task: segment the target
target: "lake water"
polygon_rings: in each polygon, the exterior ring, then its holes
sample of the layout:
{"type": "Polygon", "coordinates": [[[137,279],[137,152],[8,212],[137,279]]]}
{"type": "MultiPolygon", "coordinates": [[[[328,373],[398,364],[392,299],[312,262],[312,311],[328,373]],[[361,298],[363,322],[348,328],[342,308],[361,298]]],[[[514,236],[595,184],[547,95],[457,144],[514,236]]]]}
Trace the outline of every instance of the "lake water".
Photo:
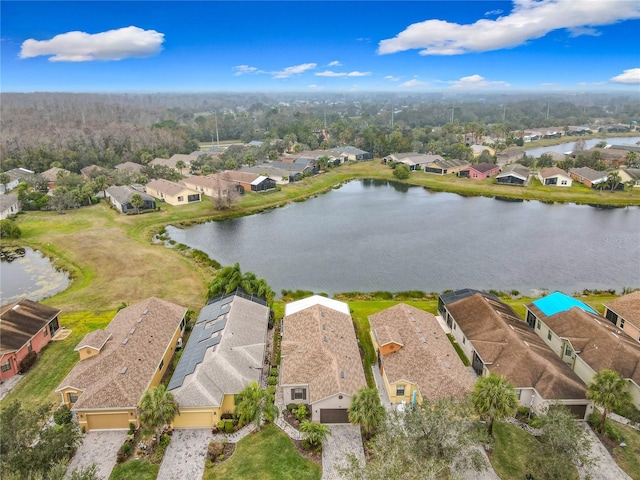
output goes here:
{"type": "Polygon", "coordinates": [[[393,292],[416,289],[431,292],[463,288],[510,290],[531,293],[545,289],[572,293],[586,288],[597,289],[640,287],[640,207],[605,209],[573,204],[547,204],[535,201],[516,202],[432,192],[420,187],[410,187],[390,182],[365,180],[350,182],[323,195],[252,216],[202,224],[185,229],[167,228],[170,237],[176,241],[204,251],[224,265],[239,263],[243,271],[251,271],[264,278],[279,295],[281,289],[301,289],[328,293],[384,290],[393,292]]]}
{"type": "Polygon", "coordinates": [[[0,263],[0,298],[2,304],[13,302],[25,297],[34,301],[38,301],[56,294],[66,289],[70,285],[70,280],[66,272],[55,269],[50,260],[39,252],[25,247],[25,255],[10,262],[3,259],[0,263]]]}
{"type": "MultiPolygon", "coordinates": [[[[590,149],[602,141],[612,144],[622,145],[627,144],[635,144],[640,141],[640,136],[635,136],[633,137],[621,137],[599,138],[585,140],[585,148],[590,149]]],[[[553,146],[535,148],[526,150],[528,156],[538,157],[544,153],[549,152],[566,153],[572,151],[576,142],[565,143],[553,146]]],[[[529,144],[525,144],[525,148],[529,144]]]]}

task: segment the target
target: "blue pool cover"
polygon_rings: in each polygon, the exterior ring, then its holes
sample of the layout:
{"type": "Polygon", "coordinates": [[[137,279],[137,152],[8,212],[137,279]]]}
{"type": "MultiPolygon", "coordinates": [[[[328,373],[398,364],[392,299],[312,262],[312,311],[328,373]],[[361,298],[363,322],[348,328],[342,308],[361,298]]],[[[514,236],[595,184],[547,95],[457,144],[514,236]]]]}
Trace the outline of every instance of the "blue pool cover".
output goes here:
{"type": "Polygon", "coordinates": [[[566,311],[573,307],[578,307],[586,312],[597,314],[593,309],[581,301],[566,295],[560,292],[555,292],[540,299],[533,301],[533,304],[539,308],[546,316],[550,316],[562,311],[566,311]]]}

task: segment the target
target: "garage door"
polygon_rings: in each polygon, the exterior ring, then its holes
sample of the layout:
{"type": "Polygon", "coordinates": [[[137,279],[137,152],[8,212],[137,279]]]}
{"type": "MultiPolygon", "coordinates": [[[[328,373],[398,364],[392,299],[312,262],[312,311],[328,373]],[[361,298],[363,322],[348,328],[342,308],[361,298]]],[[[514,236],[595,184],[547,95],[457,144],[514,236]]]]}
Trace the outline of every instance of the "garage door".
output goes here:
{"type": "Polygon", "coordinates": [[[87,422],[87,430],[110,429],[129,429],[129,418],[128,413],[124,412],[125,413],[95,414],[86,414],[87,422]]]}
{"type": "Polygon", "coordinates": [[[348,416],[348,409],[320,409],[320,423],[349,423],[348,416]]]}

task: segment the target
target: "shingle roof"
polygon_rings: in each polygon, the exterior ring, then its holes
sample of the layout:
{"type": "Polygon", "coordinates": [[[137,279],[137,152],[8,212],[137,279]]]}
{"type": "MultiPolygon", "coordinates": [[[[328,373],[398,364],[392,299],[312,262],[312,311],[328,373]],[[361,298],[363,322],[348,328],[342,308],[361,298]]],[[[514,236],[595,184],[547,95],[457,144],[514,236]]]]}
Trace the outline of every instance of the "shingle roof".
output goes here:
{"type": "Polygon", "coordinates": [[[137,194],[145,201],[155,201],[154,198],[147,194],[143,191],[138,189],[131,186],[111,186],[106,189],[106,192],[114,198],[121,204],[123,204],[129,201],[132,195],[137,194]]]}
{"type": "MultiPolygon", "coordinates": [[[[74,406],[74,410],[104,408],[121,408],[136,407],[158,368],[160,362],[186,312],[186,308],[158,298],[153,297],[120,310],[104,330],[112,336],[106,343],[99,354],[78,362],[57,388],[56,392],[68,387],[79,388],[82,392],[74,406]]],[[[87,342],[86,337],[79,345],[87,342]]]]}
{"type": "Polygon", "coordinates": [[[485,173],[495,169],[499,168],[499,166],[495,164],[483,162],[476,164],[472,165],[467,169],[471,169],[475,170],[480,173],[485,173]]]}
{"type": "Polygon", "coordinates": [[[40,175],[48,181],[50,182],[54,182],[57,180],[58,172],[62,172],[66,175],[71,173],[71,172],[65,169],[57,167],[53,167],[41,173],[40,175]]]}
{"type": "Polygon", "coordinates": [[[35,173],[36,172],[23,168],[15,168],[5,172],[9,177],[11,181],[21,180],[26,177],[35,173]]]}
{"type": "Polygon", "coordinates": [[[435,317],[429,313],[405,304],[400,304],[369,316],[370,326],[379,344],[383,345],[390,341],[401,344],[402,348],[383,357],[384,371],[390,383],[403,380],[418,384],[422,396],[434,400],[453,397],[461,397],[472,390],[474,381],[469,371],[464,367],[451,343],[446,336],[435,317]]]}
{"type": "Polygon", "coordinates": [[[581,167],[577,168],[570,168],[569,172],[588,180],[592,182],[601,181],[606,180],[607,176],[606,172],[598,171],[594,170],[589,167],[581,167]]]}
{"type": "Polygon", "coordinates": [[[508,165],[503,168],[502,172],[497,175],[496,178],[501,178],[507,176],[514,175],[522,178],[526,180],[530,173],[530,169],[522,165],[515,163],[517,164],[512,164],[508,165]]]}
{"type": "Polygon", "coordinates": [[[284,385],[309,384],[309,401],[312,403],[339,393],[353,395],[358,390],[367,386],[351,316],[321,305],[315,305],[286,316],[283,321],[283,329],[280,383],[284,385]]]}
{"type": "Polygon", "coordinates": [[[608,309],[614,312],[619,316],[630,322],[635,326],[640,327],[640,289],[605,303],[604,304],[608,309]]]}
{"type": "Polygon", "coordinates": [[[518,388],[535,388],[545,400],[584,399],[587,391],[584,384],[578,377],[543,341],[509,306],[477,293],[447,305],[449,311],[468,340],[491,372],[504,376],[518,388]]]}
{"type": "Polygon", "coordinates": [[[174,196],[185,191],[189,194],[197,194],[198,192],[187,187],[183,184],[169,181],[164,179],[158,179],[150,181],[146,186],[147,189],[152,189],[170,196],[174,196]]]}
{"type": "Polygon", "coordinates": [[[143,167],[143,165],[129,161],[118,164],[114,167],[115,169],[120,170],[134,172],[138,173],[142,171],[143,167]]]}
{"type": "Polygon", "coordinates": [[[109,332],[102,329],[98,329],[87,334],[83,339],[73,350],[77,351],[83,348],[89,347],[97,350],[101,350],[102,348],[108,340],[108,339],[112,337],[112,333],[109,332]]]}
{"type": "Polygon", "coordinates": [[[16,194],[3,194],[5,195],[0,195],[0,211],[3,211],[14,205],[18,202],[19,198],[16,194]]]}
{"type": "Polygon", "coordinates": [[[19,349],[24,345],[36,334],[61,312],[60,310],[46,306],[28,299],[23,299],[5,305],[0,308],[0,354],[15,351],[19,349]]]}
{"type": "Polygon", "coordinates": [[[558,167],[553,166],[555,167],[550,167],[541,169],[539,172],[539,176],[542,178],[547,178],[552,177],[557,175],[561,175],[567,178],[570,178],[567,172],[566,172],[558,167]]]}
{"type": "Polygon", "coordinates": [[[168,387],[181,407],[221,406],[224,394],[237,394],[251,381],[260,382],[262,368],[266,345],[266,339],[269,310],[268,306],[239,296],[232,295],[223,298],[206,306],[202,309],[176,369],[168,387]]]}

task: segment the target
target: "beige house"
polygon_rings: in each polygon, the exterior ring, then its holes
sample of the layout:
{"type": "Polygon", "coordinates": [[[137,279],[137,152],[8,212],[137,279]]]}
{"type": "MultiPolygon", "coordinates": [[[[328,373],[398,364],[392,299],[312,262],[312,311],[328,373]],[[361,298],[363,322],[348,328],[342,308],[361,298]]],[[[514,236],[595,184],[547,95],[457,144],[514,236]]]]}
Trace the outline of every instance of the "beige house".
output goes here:
{"type": "Polygon", "coordinates": [[[347,423],[351,399],[357,391],[367,386],[353,323],[346,303],[319,296],[315,296],[287,304],[282,325],[281,363],[279,383],[285,403],[302,403],[310,406],[313,421],[323,423],[347,423]]]}
{"type": "Polygon", "coordinates": [[[537,177],[541,184],[547,186],[557,186],[568,187],[572,186],[572,179],[568,173],[558,167],[554,167],[544,168],[539,171],[537,177]]]}
{"type": "Polygon", "coordinates": [[[235,406],[235,396],[251,382],[261,383],[262,372],[265,355],[269,308],[262,299],[238,294],[230,294],[211,301],[201,311],[168,387],[180,407],[180,415],[174,418],[173,423],[174,428],[210,428],[220,420],[222,414],[233,413],[235,406]]]}
{"type": "Polygon", "coordinates": [[[411,403],[422,403],[423,398],[434,400],[463,397],[473,389],[474,379],[462,362],[437,320],[432,314],[405,304],[399,304],[370,316],[371,335],[379,366],[387,393],[392,404],[411,403]]]}
{"type": "Polygon", "coordinates": [[[86,431],[105,429],[128,429],[130,424],[139,425],[136,409],[144,393],[159,384],[170,363],[179,341],[184,331],[186,308],[154,297],[120,310],[106,328],[90,332],[75,348],[79,355],[80,360],[55,390],[61,395],[62,402],[77,414],[79,426],[86,431]]]}
{"type": "Polygon", "coordinates": [[[618,298],[614,300],[604,303],[605,309],[605,318],[622,330],[630,337],[640,342],[640,289],[636,291],[618,298]]]}
{"type": "Polygon", "coordinates": [[[207,196],[216,198],[220,195],[225,195],[228,190],[235,190],[243,194],[241,187],[236,183],[232,181],[223,179],[221,176],[209,175],[205,176],[200,176],[186,177],[181,181],[187,188],[195,191],[207,196]]]}
{"type": "Polygon", "coordinates": [[[535,332],[555,353],[564,362],[587,384],[592,381],[594,375],[601,370],[608,369],[615,371],[628,380],[628,388],[635,406],[640,409],[640,344],[624,332],[588,307],[584,310],[580,305],[548,315],[534,302],[526,306],[528,313],[528,319],[535,320],[535,332]]]}
{"type": "Polygon", "coordinates": [[[156,179],[148,183],[145,187],[146,193],[165,202],[175,206],[180,205],[184,205],[190,203],[201,202],[201,194],[195,190],[187,188],[186,186],[180,183],[173,182],[163,179],[156,179]]]}
{"type": "Polygon", "coordinates": [[[558,403],[564,405],[578,418],[585,419],[592,411],[592,402],[586,399],[586,386],[576,373],[558,357],[510,307],[491,294],[467,289],[440,296],[439,311],[451,329],[452,334],[471,363],[472,368],[479,375],[487,375],[491,372],[503,376],[514,385],[521,405],[529,407],[535,412],[543,412],[550,406],[558,403]]]}

